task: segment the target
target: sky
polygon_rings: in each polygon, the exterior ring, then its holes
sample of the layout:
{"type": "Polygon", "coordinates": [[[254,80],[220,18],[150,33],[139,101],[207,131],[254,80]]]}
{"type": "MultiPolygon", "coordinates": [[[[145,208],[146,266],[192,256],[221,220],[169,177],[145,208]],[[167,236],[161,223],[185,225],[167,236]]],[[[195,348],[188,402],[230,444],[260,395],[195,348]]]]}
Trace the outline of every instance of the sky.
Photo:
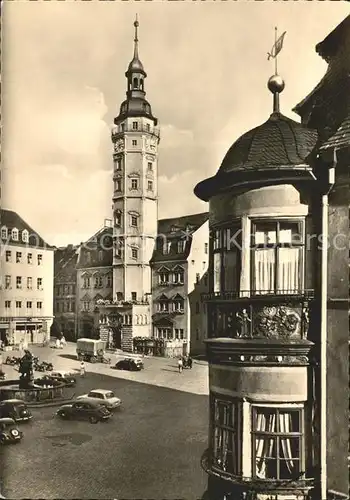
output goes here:
{"type": "Polygon", "coordinates": [[[2,110],[3,124],[3,207],[14,210],[49,243],[57,246],[84,241],[102,227],[105,218],[112,218],[112,147],[110,129],[126,91],[125,71],[132,57],[135,13],[139,19],[139,54],[148,76],[145,82],[147,97],[161,128],[159,151],[159,218],[174,217],[208,210],[208,205],[195,197],[192,190],[198,181],[215,174],[228,148],[246,131],[266,121],[272,111],[272,97],[265,84],[274,71],[273,62],[266,57],[274,42],[274,27],[287,32],[278,61],[280,75],[285,79],[286,87],[281,97],[281,112],[298,121],[291,109],[312,90],[326,71],[326,63],[315,53],[315,46],[349,14],[348,2],[188,2],[6,2],[3,8],[2,110]]]}

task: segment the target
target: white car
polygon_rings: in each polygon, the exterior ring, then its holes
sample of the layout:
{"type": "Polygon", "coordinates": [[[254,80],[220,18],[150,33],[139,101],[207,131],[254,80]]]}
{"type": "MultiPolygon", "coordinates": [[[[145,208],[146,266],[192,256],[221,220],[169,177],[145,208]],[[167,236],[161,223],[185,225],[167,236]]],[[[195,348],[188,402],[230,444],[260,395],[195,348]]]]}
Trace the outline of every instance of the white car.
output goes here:
{"type": "Polygon", "coordinates": [[[82,399],[93,402],[101,404],[108,409],[115,409],[121,406],[121,400],[117,397],[115,395],[112,391],[103,389],[94,389],[87,394],[81,395],[76,399],[82,399]]]}

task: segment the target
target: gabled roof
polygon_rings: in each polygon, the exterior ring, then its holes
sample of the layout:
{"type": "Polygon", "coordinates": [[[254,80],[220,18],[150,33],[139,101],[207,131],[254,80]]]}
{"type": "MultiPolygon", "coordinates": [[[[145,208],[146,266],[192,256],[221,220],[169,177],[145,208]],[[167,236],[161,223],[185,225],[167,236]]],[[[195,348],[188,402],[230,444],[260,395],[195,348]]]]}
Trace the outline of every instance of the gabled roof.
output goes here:
{"type": "Polygon", "coordinates": [[[69,245],[65,247],[59,247],[55,249],[54,260],[54,274],[58,279],[62,275],[70,274],[75,273],[77,260],[78,256],[78,246],[69,245]]]}
{"type": "Polygon", "coordinates": [[[158,238],[157,238],[153,254],[150,263],[155,262],[186,261],[191,250],[192,236],[209,218],[209,212],[203,212],[174,218],[164,219],[160,219],[158,222],[158,238]],[[184,251],[178,254],[177,242],[181,240],[185,242],[184,251]],[[163,254],[163,243],[170,243],[170,250],[167,254],[163,254]],[[171,230],[176,227],[176,231],[171,230]]]}
{"type": "Polygon", "coordinates": [[[330,58],[336,54],[340,46],[344,41],[348,32],[350,31],[350,14],[338,25],[335,28],[332,32],[328,34],[324,40],[316,45],[316,52],[323,58],[328,62],[330,58]]]}
{"type": "Polygon", "coordinates": [[[193,233],[207,221],[209,217],[209,212],[204,212],[202,213],[192,214],[174,218],[162,219],[158,220],[158,234],[161,235],[167,235],[167,236],[176,234],[183,237],[186,233],[186,228],[192,228],[191,232],[193,233]],[[179,230],[175,233],[170,230],[175,227],[179,230]]]}
{"type": "Polygon", "coordinates": [[[54,249],[54,246],[48,244],[44,240],[30,225],[15,212],[11,210],[5,209],[0,209],[0,213],[1,227],[5,226],[8,230],[8,241],[12,244],[22,246],[26,246],[34,248],[37,247],[37,248],[54,249]],[[20,237],[18,241],[12,239],[11,234],[11,230],[15,228],[20,232],[27,230],[29,234],[29,238],[28,242],[22,242],[20,237]]]}
{"type": "Polygon", "coordinates": [[[79,250],[79,255],[77,263],[77,269],[86,269],[100,267],[111,267],[113,263],[113,228],[109,227],[103,227],[85,242],[81,243],[79,250]],[[102,252],[102,256],[101,258],[100,252],[102,252]]]}

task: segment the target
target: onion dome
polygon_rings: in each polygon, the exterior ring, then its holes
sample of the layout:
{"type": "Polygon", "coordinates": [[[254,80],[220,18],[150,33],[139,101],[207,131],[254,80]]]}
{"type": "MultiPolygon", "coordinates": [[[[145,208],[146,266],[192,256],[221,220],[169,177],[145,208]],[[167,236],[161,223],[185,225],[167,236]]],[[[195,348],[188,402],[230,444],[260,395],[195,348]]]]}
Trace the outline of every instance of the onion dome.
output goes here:
{"type": "Polygon", "coordinates": [[[268,88],[273,94],[273,112],[265,123],[247,132],[234,142],[227,152],[216,175],[201,182],[195,187],[195,194],[201,199],[207,201],[214,195],[224,190],[237,187],[287,182],[286,179],[299,178],[305,176],[310,177],[309,157],[315,147],[318,137],[317,132],[281,114],[279,110],[279,94],[283,91],[285,84],[281,76],[275,75],[268,80],[268,88]]]}

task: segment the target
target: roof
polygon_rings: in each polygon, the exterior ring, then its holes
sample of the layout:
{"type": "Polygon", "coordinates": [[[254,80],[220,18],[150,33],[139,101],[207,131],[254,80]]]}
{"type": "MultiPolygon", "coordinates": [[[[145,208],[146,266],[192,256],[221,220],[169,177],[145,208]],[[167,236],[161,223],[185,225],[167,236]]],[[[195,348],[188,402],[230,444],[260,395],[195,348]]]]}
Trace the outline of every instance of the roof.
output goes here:
{"type": "Polygon", "coordinates": [[[317,129],[319,133],[321,142],[333,135],[346,117],[350,106],[350,98],[349,87],[350,83],[349,64],[347,53],[347,44],[349,43],[350,31],[350,16],[348,16],[321,42],[316,46],[316,50],[329,64],[326,74],[316,86],[301,102],[297,104],[293,110],[301,116],[304,123],[317,129]]]}
{"type": "Polygon", "coordinates": [[[88,240],[80,245],[79,250],[79,254],[77,262],[77,269],[81,269],[99,267],[111,267],[113,263],[113,228],[109,227],[103,227],[88,240]]]}
{"type": "Polygon", "coordinates": [[[225,172],[227,173],[236,170],[243,170],[265,168],[269,168],[273,169],[277,167],[291,166],[295,166],[307,163],[308,157],[315,145],[317,140],[317,132],[307,128],[301,124],[279,113],[273,113],[266,122],[242,135],[231,147],[225,156],[219,169],[220,173],[225,172]]]}
{"type": "Polygon", "coordinates": [[[174,218],[164,219],[160,219],[158,222],[158,234],[153,254],[150,262],[186,261],[191,249],[192,236],[209,218],[209,212],[203,212],[174,218]],[[179,241],[183,241],[183,251],[179,253],[178,244],[179,241]],[[163,253],[163,245],[165,244],[169,245],[168,251],[167,255],[163,253]]]}
{"type": "Polygon", "coordinates": [[[335,55],[340,45],[343,43],[347,33],[350,31],[350,14],[321,42],[316,45],[316,52],[323,58],[328,62],[329,58],[335,55]]]}
{"type": "Polygon", "coordinates": [[[277,112],[273,112],[267,121],[242,135],[228,150],[216,175],[198,183],[195,189],[195,194],[201,199],[207,201],[215,194],[225,189],[235,186],[282,182],[282,179],[299,178],[309,169],[309,159],[316,146],[318,138],[317,131],[309,128],[277,112]]]}
{"type": "Polygon", "coordinates": [[[54,247],[45,242],[43,238],[23,219],[15,212],[11,210],[5,209],[0,209],[1,219],[1,227],[5,227],[9,230],[8,241],[12,244],[21,246],[38,247],[36,248],[54,249],[54,247]],[[28,242],[13,240],[10,231],[16,228],[21,233],[22,231],[27,230],[29,234],[28,242]]]}
{"type": "Polygon", "coordinates": [[[88,392],[91,393],[89,392],[94,392],[102,394],[106,394],[112,392],[113,392],[113,391],[105,389],[92,389],[88,392]]]}
{"type": "Polygon", "coordinates": [[[71,274],[75,269],[78,257],[78,252],[79,246],[68,245],[67,247],[55,248],[54,260],[55,278],[62,274],[67,274],[67,273],[71,274]]]}
{"type": "Polygon", "coordinates": [[[341,124],[333,135],[322,145],[320,149],[323,150],[327,149],[332,148],[340,149],[344,147],[349,147],[350,143],[350,113],[346,118],[341,124]]]}
{"type": "Polygon", "coordinates": [[[24,401],[19,399],[13,398],[14,399],[10,399],[2,400],[0,403],[0,404],[7,403],[12,403],[27,404],[24,401]]]}

